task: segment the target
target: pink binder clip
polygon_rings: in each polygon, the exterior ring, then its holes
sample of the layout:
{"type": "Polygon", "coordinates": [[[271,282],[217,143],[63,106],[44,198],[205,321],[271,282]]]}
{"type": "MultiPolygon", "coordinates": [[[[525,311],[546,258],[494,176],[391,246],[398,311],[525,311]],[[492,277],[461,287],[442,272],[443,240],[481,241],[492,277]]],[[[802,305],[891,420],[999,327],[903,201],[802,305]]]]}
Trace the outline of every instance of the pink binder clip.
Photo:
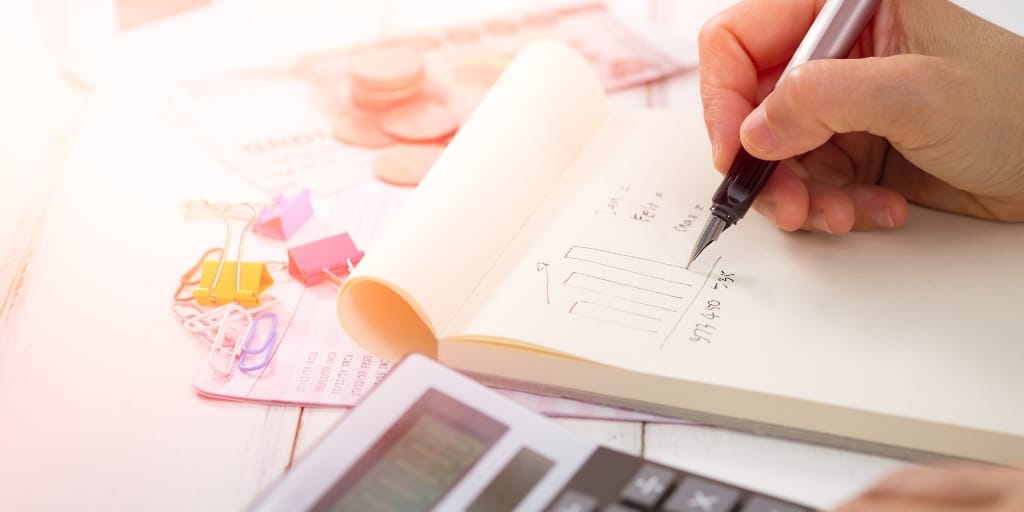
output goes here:
{"type": "Polygon", "coordinates": [[[349,273],[365,254],[356,247],[350,236],[345,232],[316,241],[288,249],[288,270],[290,274],[308,286],[319,283],[325,279],[329,279],[334,282],[340,284],[339,274],[343,275],[349,273]]]}
{"type": "Polygon", "coordinates": [[[290,198],[286,198],[283,194],[279,193],[274,196],[272,204],[262,209],[257,218],[253,228],[254,232],[274,239],[287,240],[313,215],[310,199],[310,193],[309,189],[303,189],[290,198]]]}

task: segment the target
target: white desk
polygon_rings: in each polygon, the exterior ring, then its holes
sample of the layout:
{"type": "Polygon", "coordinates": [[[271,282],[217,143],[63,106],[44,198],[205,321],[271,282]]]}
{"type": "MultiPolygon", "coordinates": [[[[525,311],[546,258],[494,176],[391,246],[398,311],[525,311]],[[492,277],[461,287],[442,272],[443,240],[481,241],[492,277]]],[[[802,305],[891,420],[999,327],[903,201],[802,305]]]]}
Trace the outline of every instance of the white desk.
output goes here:
{"type": "MultiPolygon", "coordinates": [[[[180,219],[181,202],[188,197],[242,197],[256,192],[164,123],[146,79],[123,81],[89,92],[61,79],[40,60],[41,51],[35,43],[31,4],[26,0],[0,6],[0,22],[6,81],[0,101],[0,209],[0,403],[0,510],[238,510],[275,479],[344,413],[334,410],[275,407],[204,400],[195,396],[190,383],[205,354],[168,312],[169,297],[183,268],[195,257],[196,245],[175,243],[200,236],[215,240],[222,234],[215,222],[205,231],[180,219]]],[[[898,461],[705,427],[560,419],[565,426],[606,445],[822,507],[833,505],[899,465],[898,461]]],[[[342,44],[503,10],[526,2],[418,2],[411,0],[374,3],[306,0],[288,8],[269,1],[250,2],[254,19],[248,31],[223,49],[194,62],[169,63],[166,72],[208,65],[233,54],[237,60],[257,60],[262,52],[282,52],[325,43],[342,44]]],[[[723,1],[621,0],[610,3],[615,10],[645,17],[693,41],[702,22],[731,2],[723,1]]],[[[615,95],[612,101],[621,106],[654,106],[699,113],[696,72],[660,84],[615,95]]],[[[1023,7],[1010,2],[974,1],[970,8],[1020,32],[1024,23],[1023,7]]]]}

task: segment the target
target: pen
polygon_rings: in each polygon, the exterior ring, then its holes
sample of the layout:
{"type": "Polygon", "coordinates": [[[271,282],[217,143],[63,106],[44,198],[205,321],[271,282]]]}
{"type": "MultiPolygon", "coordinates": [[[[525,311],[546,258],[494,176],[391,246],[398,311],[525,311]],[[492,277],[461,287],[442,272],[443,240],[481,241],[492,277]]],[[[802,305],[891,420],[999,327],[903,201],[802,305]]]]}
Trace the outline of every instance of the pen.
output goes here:
{"type": "MultiPolygon", "coordinates": [[[[779,162],[761,160],[749,155],[741,144],[739,151],[721,184],[714,194],[709,218],[694,247],[686,267],[690,266],[697,257],[729,227],[737,223],[746,213],[779,162]]],[[[781,81],[792,68],[810,60],[846,58],[858,37],[878,6],[879,0],[827,0],[778,80],[781,81]]]]}

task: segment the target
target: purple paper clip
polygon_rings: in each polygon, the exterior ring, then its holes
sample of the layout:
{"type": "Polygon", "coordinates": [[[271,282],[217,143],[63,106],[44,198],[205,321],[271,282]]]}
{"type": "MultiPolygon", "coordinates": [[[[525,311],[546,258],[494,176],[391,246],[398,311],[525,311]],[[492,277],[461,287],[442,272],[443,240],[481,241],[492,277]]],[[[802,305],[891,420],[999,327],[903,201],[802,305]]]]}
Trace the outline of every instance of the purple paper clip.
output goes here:
{"type": "Polygon", "coordinates": [[[254,317],[251,327],[246,333],[242,342],[238,364],[239,371],[249,374],[262,370],[269,364],[270,360],[273,355],[275,343],[277,336],[277,327],[278,317],[274,312],[264,311],[254,317]],[[266,337],[261,345],[257,348],[251,348],[252,339],[256,332],[259,324],[262,319],[269,319],[271,324],[266,337]],[[246,364],[246,360],[247,356],[255,356],[263,353],[263,360],[253,364],[246,364]]]}
{"type": "Polygon", "coordinates": [[[283,240],[289,239],[313,214],[310,197],[310,190],[302,189],[290,198],[286,198],[283,194],[279,193],[273,198],[272,204],[264,208],[260,211],[253,227],[253,232],[272,238],[283,240]]]}

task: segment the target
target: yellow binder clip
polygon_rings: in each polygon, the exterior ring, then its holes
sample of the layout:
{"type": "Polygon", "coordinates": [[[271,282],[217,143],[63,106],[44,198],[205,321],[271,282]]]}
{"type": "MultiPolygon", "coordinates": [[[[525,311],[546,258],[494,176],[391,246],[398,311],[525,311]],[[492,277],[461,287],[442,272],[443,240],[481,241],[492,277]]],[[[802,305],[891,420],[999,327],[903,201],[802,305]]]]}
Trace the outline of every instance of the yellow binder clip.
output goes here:
{"type": "Polygon", "coordinates": [[[199,283],[193,290],[193,297],[202,305],[222,305],[234,301],[243,306],[255,306],[259,304],[259,295],[266,289],[273,284],[273,280],[264,262],[243,262],[243,254],[246,234],[250,229],[257,216],[255,207],[247,203],[238,203],[225,208],[222,215],[227,229],[227,235],[219,260],[205,260],[202,265],[199,283]],[[235,261],[226,261],[233,235],[232,220],[242,220],[246,222],[240,236],[235,261]],[[251,214],[243,215],[237,211],[242,208],[247,208],[251,214]]]}

